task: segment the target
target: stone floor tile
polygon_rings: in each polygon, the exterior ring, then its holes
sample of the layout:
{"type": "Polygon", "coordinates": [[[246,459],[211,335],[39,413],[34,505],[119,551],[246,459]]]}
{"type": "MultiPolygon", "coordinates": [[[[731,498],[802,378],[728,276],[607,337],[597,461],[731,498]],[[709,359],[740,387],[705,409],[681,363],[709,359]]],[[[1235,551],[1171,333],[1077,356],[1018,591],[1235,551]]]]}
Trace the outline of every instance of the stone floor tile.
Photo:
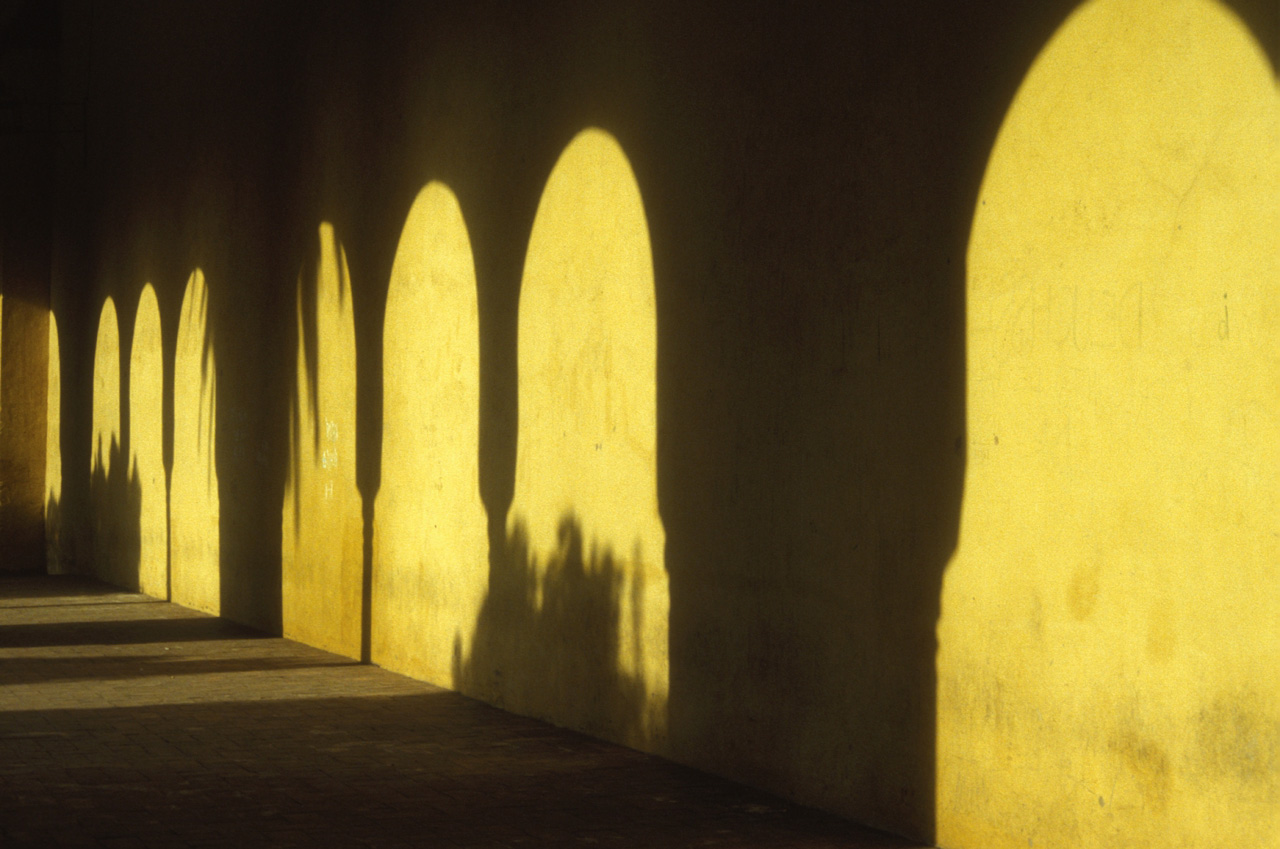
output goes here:
{"type": "Polygon", "coordinates": [[[510,714],[433,686],[87,579],[42,577],[0,578],[0,846],[178,849],[209,847],[521,847],[645,847],[802,847],[806,849],[907,849],[913,845],[650,756],[510,714]]]}

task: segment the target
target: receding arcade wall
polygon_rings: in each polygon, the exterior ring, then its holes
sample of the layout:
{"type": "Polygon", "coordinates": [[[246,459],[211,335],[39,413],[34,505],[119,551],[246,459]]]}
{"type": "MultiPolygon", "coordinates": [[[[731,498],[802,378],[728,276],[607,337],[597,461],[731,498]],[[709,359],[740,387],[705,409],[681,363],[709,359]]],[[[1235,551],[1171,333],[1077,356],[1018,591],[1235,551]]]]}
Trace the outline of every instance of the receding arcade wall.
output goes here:
{"type": "MultiPolygon", "coordinates": [[[[85,155],[65,183],[53,269],[49,439],[61,468],[45,489],[52,555],[70,567],[768,789],[894,831],[956,847],[1277,844],[1280,787],[1276,545],[1280,189],[1274,46],[1280,15],[1268,2],[831,3],[772,8],[716,3],[454,3],[138,2],[94,6],[85,155]]],[[[88,10],[66,2],[66,28],[88,10]]]]}

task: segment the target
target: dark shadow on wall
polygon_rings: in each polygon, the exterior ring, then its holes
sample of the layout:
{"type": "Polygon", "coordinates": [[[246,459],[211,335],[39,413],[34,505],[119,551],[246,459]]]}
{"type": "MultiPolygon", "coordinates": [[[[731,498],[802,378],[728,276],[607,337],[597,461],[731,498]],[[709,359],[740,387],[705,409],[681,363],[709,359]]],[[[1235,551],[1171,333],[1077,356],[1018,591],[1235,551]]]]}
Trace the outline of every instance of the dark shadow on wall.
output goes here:
{"type": "Polygon", "coordinates": [[[741,16],[707,8],[676,13],[674,30],[705,33],[695,48],[673,40],[651,62],[672,68],[692,93],[671,98],[667,121],[646,121],[620,105],[638,94],[601,96],[593,105],[632,159],[650,223],[658,291],[659,483],[671,585],[671,748],[679,757],[931,843],[934,838],[936,635],[942,577],[956,545],[965,468],[965,254],[984,159],[1020,77],[1070,5],[991,3],[961,11],[935,3],[817,4],[788,10],[755,6],[741,16]]]}
{"type": "Polygon", "coordinates": [[[0,375],[0,572],[43,569],[44,431],[43,387],[46,377],[46,314],[50,304],[50,231],[53,203],[49,193],[53,162],[49,115],[57,98],[58,12],[56,4],[21,0],[0,4],[0,290],[2,294],[0,375]]]}
{"type": "MultiPolygon", "coordinates": [[[[538,563],[530,551],[525,527],[517,524],[493,558],[489,590],[463,654],[462,640],[455,640],[453,666],[455,685],[462,691],[501,707],[610,739],[624,741],[645,736],[650,708],[644,681],[619,669],[619,626],[623,592],[635,593],[637,613],[643,585],[629,581],[609,548],[585,547],[581,524],[571,512],[563,516],[557,528],[557,552],[545,563],[538,563]]],[[[633,633],[642,633],[637,622],[633,633]]]]}
{"type": "MultiPolygon", "coordinates": [[[[255,672],[282,672],[307,669],[326,669],[350,664],[339,661],[325,662],[311,659],[252,656],[219,659],[203,658],[184,658],[181,654],[150,653],[122,656],[107,656],[64,658],[9,658],[0,672],[0,686],[62,682],[128,681],[148,678],[255,672]]],[[[0,625],[0,646],[17,642],[22,645],[22,637],[12,638],[0,625]]],[[[64,645],[118,645],[122,643],[103,643],[100,638],[93,643],[64,643],[64,645]]],[[[35,639],[28,639],[25,645],[33,647],[47,645],[35,639]]],[[[188,636],[192,640],[204,638],[188,636]]],[[[176,628],[169,633],[179,633],[176,628]]]]}
{"type": "Polygon", "coordinates": [[[139,572],[141,553],[141,518],[142,488],[135,469],[127,465],[125,452],[114,437],[106,449],[110,457],[101,457],[102,445],[90,478],[90,507],[92,515],[93,575],[118,587],[134,590],[139,589],[139,572]]]}
{"type": "Polygon", "coordinates": [[[1259,46],[1266,52],[1272,68],[1280,72],[1280,4],[1272,0],[1223,0],[1226,6],[1234,11],[1248,27],[1259,46]]]}
{"type": "Polygon", "coordinates": [[[50,491],[46,496],[45,511],[45,525],[46,571],[50,574],[61,574],[72,561],[68,550],[69,536],[63,532],[64,520],[61,501],[50,491]]]}
{"type": "MultiPolygon", "coordinates": [[[[289,398],[282,386],[290,385],[296,365],[295,321],[292,310],[298,263],[288,272],[283,258],[263,265],[254,262],[264,253],[256,238],[246,237],[243,231],[265,225],[262,210],[251,210],[250,222],[212,221],[208,225],[213,232],[199,254],[209,285],[208,346],[216,346],[213,381],[216,387],[215,461],[219,494],[219,578],[221,615],[278,635],[281,628],[281,519],[287,471],[289,398]],[[247,243],[245,252],[230,251],[217,242],[220,236],[233,245],[247,243]],[[245,289],[256,299],[246,310],[245,289]]],[[[225,198],[213,207],[219,212],[225,198]]]]}

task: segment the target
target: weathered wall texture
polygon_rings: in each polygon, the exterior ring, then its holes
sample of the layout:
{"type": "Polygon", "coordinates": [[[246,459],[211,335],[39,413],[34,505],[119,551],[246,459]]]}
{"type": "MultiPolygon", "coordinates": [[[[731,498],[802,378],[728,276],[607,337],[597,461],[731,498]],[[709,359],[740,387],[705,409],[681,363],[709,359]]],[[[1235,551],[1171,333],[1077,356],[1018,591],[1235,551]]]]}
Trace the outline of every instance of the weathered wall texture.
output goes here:
{"type": "Polygon", "coordinates": [[[465,687],[455,676],[455,664],[473,651],[471,630],[488,591],[488,526],[479,487],[479,443],[480,343],[474,262],[469,235],[456,197],[445,185],[432,181],[415,199],[398,244],[387,298],[383,362],[383,425],[381,479],[374,515],[371,633],[371,657],[376,664],[456,689],[465,687]]]}
{"type": "Polygon", "coordinates": [[[968,257],[968,466],[959,550],[947,572],[939,636],[939,839],[955,846],[1280,846],[1280,343],[1280,94],[1271,65],[1240,21],[1216,4],[1093,0],[1067,21],[1037,59],[1009,110],[983,180],[968,257]]]}
{"type": "Polygon", "coordinates": [[[615,139],[598,129],[588,129],[574,137],[557,161],[541,195],[531,230],[520,289],[518,339],[519,418],[514,487],[499,570],[477,630],[484,640],[464,663],[468,680],[479,692],[523,712],[546,716],[645,748],[666,748],[669,592],[664,562],[665,538],[658,510],[656,466],[656,334],[652,254],[642,201],[630,165],[615,139]],[[485,681],[489,668],[503,670],[504,679],[485,681]]]}
{"type": "Polygon", "coordinates": [[[169,598],[169,575],[168,566],[169,544],[168,490],[163,460],[163,405],[164,369],[159,311],[154,290],[149,284],[144,286],[138,304],[129,361],[129,390],[128,421],[130,425],[128,474],[138,494],[137,512],[138,542],[136,573],[138,590],[158,598],[169,598]]]}
{"type": "Polygon", "coordinates": [[[282,635],[357,659],[361,656],[362,612],[362,526],[361,497],[356,487],[355,350],[351,280],[344,251],[330,223],[319,226],[318,257],[299,278],[297,289],[297,370],[289,416],[290,464],[284,492],[281,571],[282,635]]]}
{"type": "Polygon", "coordinates": [[[297,2],[135,0],[92,5],[64,0],[66,87],[85,99],[83,156],[60,160],[52,278],[60,483],[46,498],[60,561],[160,594],[155,500],[169,487],[166,578],[175,600],[653,751],[896,831],[967,847],[1119,845],[1277,843],[1276,526],[1276,110],[1274,2],[1054,2],[681,3],[297,2]]]}
{"type": "Polygon", "coordinates": [[[197,268],[191,275],[184,291],[174,353],[173,380],[173,452],[169,512],[169,571],[172,601],[208,613],[220,613],[219,538],[220,519],[218,481],[216,464],[217,410],[216,364],[208,330],[209,297],[203,271],[197,268]]]}
{"type": "Polygon", "coordinates": [[[45,471],[47,364],[49,318],[46,277],[43,290],[38,280],[28,279],[10,258],[9,264],[0,266],[0,295],[5,296],[0,315],[0,375],[0,533],[6,541],[6,553],[0,557],[0,572],[38,569],[44,557],[43,526],[45,471]]]}

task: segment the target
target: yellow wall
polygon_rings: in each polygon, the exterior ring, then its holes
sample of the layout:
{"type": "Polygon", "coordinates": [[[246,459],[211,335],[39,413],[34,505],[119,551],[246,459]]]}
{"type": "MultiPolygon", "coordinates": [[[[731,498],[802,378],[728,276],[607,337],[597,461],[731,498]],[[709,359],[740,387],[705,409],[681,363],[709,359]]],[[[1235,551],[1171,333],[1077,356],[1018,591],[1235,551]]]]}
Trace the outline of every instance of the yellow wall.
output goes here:
{"type": "Polygon", "coordinates": [[[187,281],[178,328],[174,367],[174,412],[173,459],[170,518],[171,599],[180,604],[214,614],[220,613],[219,506],[216,443],[217,386],[214,350],[208,327],[209,295],[203,271],[197,268],[187,281]]]}
{"type": "Polygon", "coordinates": [[[93,568],[100,577],[124,587],[136,589],[138,578],[136,569],[137,529],[129,522],[129,479],[121,428],[120,343],[117,313],[114,300],[108,297],[101,308],[93,366],[92,407],[92,437],[90,463],[90,490],[93,533],[93,568]]]}
{"type": "MultiPolygon", "coordinates": [[[[8,252],[0,260],[0,287],[6,291],[0,315],[2,353],[0,357],[0,571],[40,569],[47,555],[44,527],[47,422],[46,397],[47,388],[48,294],[40,285],[39,269],[28,261],[40,252],[36,237],[16,238],[11,235],[6,238],[8,252]]],[[[15,203],[15,199],[0,188],[0,202],[15,203]]],[[[9,217],[25,221],[23,215],[14,214],[9,217]]]]}
{"type": "Polygon", "coordinates": [[[1280,99],[1268,61],[1240,22],[1212,0],[1092,0],[1071,17],[1040,55],[1008,112],[983,180],[968,256],[968,469],[959,549],[947,573],[939,629],[938,838],[945,847],[1280,846],[1280,462],[1280,288],[1280,99]]]}
{"type": "Polygon", "coordinates": [[[132,342],[129,388],[130,401],[129,476],[138,493],[137,517],[139,540],[137,572],[139,589],[150,596],[167,599],[169,594],[168,555],[168,503],[162,439],[164,374],[160,316],[154,288],[149,283],[143,287],[138,306],[132,342]]]}
{"type": "Polygon", "coordinates": [[[109,297],[103,305],[100,316],[93,368],[93,387],[91,468],[94,473],[109,474],[120,449],[119,382],[119,341],[117,317],[114,300],[109,297]]]}
{"type": "Polygon", "coordinates": [[[506,522],[507,541],[491,590],[493,636],[478,635],[480,656],[469,658],[469,674],[482,692],[516,708],[650,749],[662,749],[666,735],[668,584],[664,562],[665,538],[656,498],[656,324],[652,259],[643,203],[630,164],[614,137],[593,128],[578,134],[561,154],[543,190],[529,240],[519,302],[519,427],[513,501],[506,522]],[[501,687],[485,685],[490,666],[502,679],[501,687]]]}
{"type": "Polygon", "coordinates": [[[360,657],[362,637],[361,619],[363,527],[360,496],[355,483],[355,348],[351,281],[345,255],[331,224],[320,226],[314,279],[299,278],[297,292],[297,370],[290,407],[290,463],[284,498],[281,567],[283,635],[350,657],[360,657]]]}
{"type": "Polygon", "coordinates": [[[54,313],[50,311],[48,334],[48,367],[46,401],[46,440],[45,515],[46,537],[46,561],[48,570],[53,574],[68,571],[69,561],[68,553],[64,550],[62,513],[61,509],[62,489],[61,412],[61,361],[57,321],[54,313]]]}
{"type": "Polygon", "coordinates": [[[384,328],[382,473],[374,517],[372,608],[372,661],[382,666],[453,688],[453,652],[470,652],[470,632],[487,590],[489,566],[486,516],[479,489],[479,337],[475,274],[469,237],[456,197],[445,185],[434,181],[420,192],[405,222],[391,273],[384,328]]]}

